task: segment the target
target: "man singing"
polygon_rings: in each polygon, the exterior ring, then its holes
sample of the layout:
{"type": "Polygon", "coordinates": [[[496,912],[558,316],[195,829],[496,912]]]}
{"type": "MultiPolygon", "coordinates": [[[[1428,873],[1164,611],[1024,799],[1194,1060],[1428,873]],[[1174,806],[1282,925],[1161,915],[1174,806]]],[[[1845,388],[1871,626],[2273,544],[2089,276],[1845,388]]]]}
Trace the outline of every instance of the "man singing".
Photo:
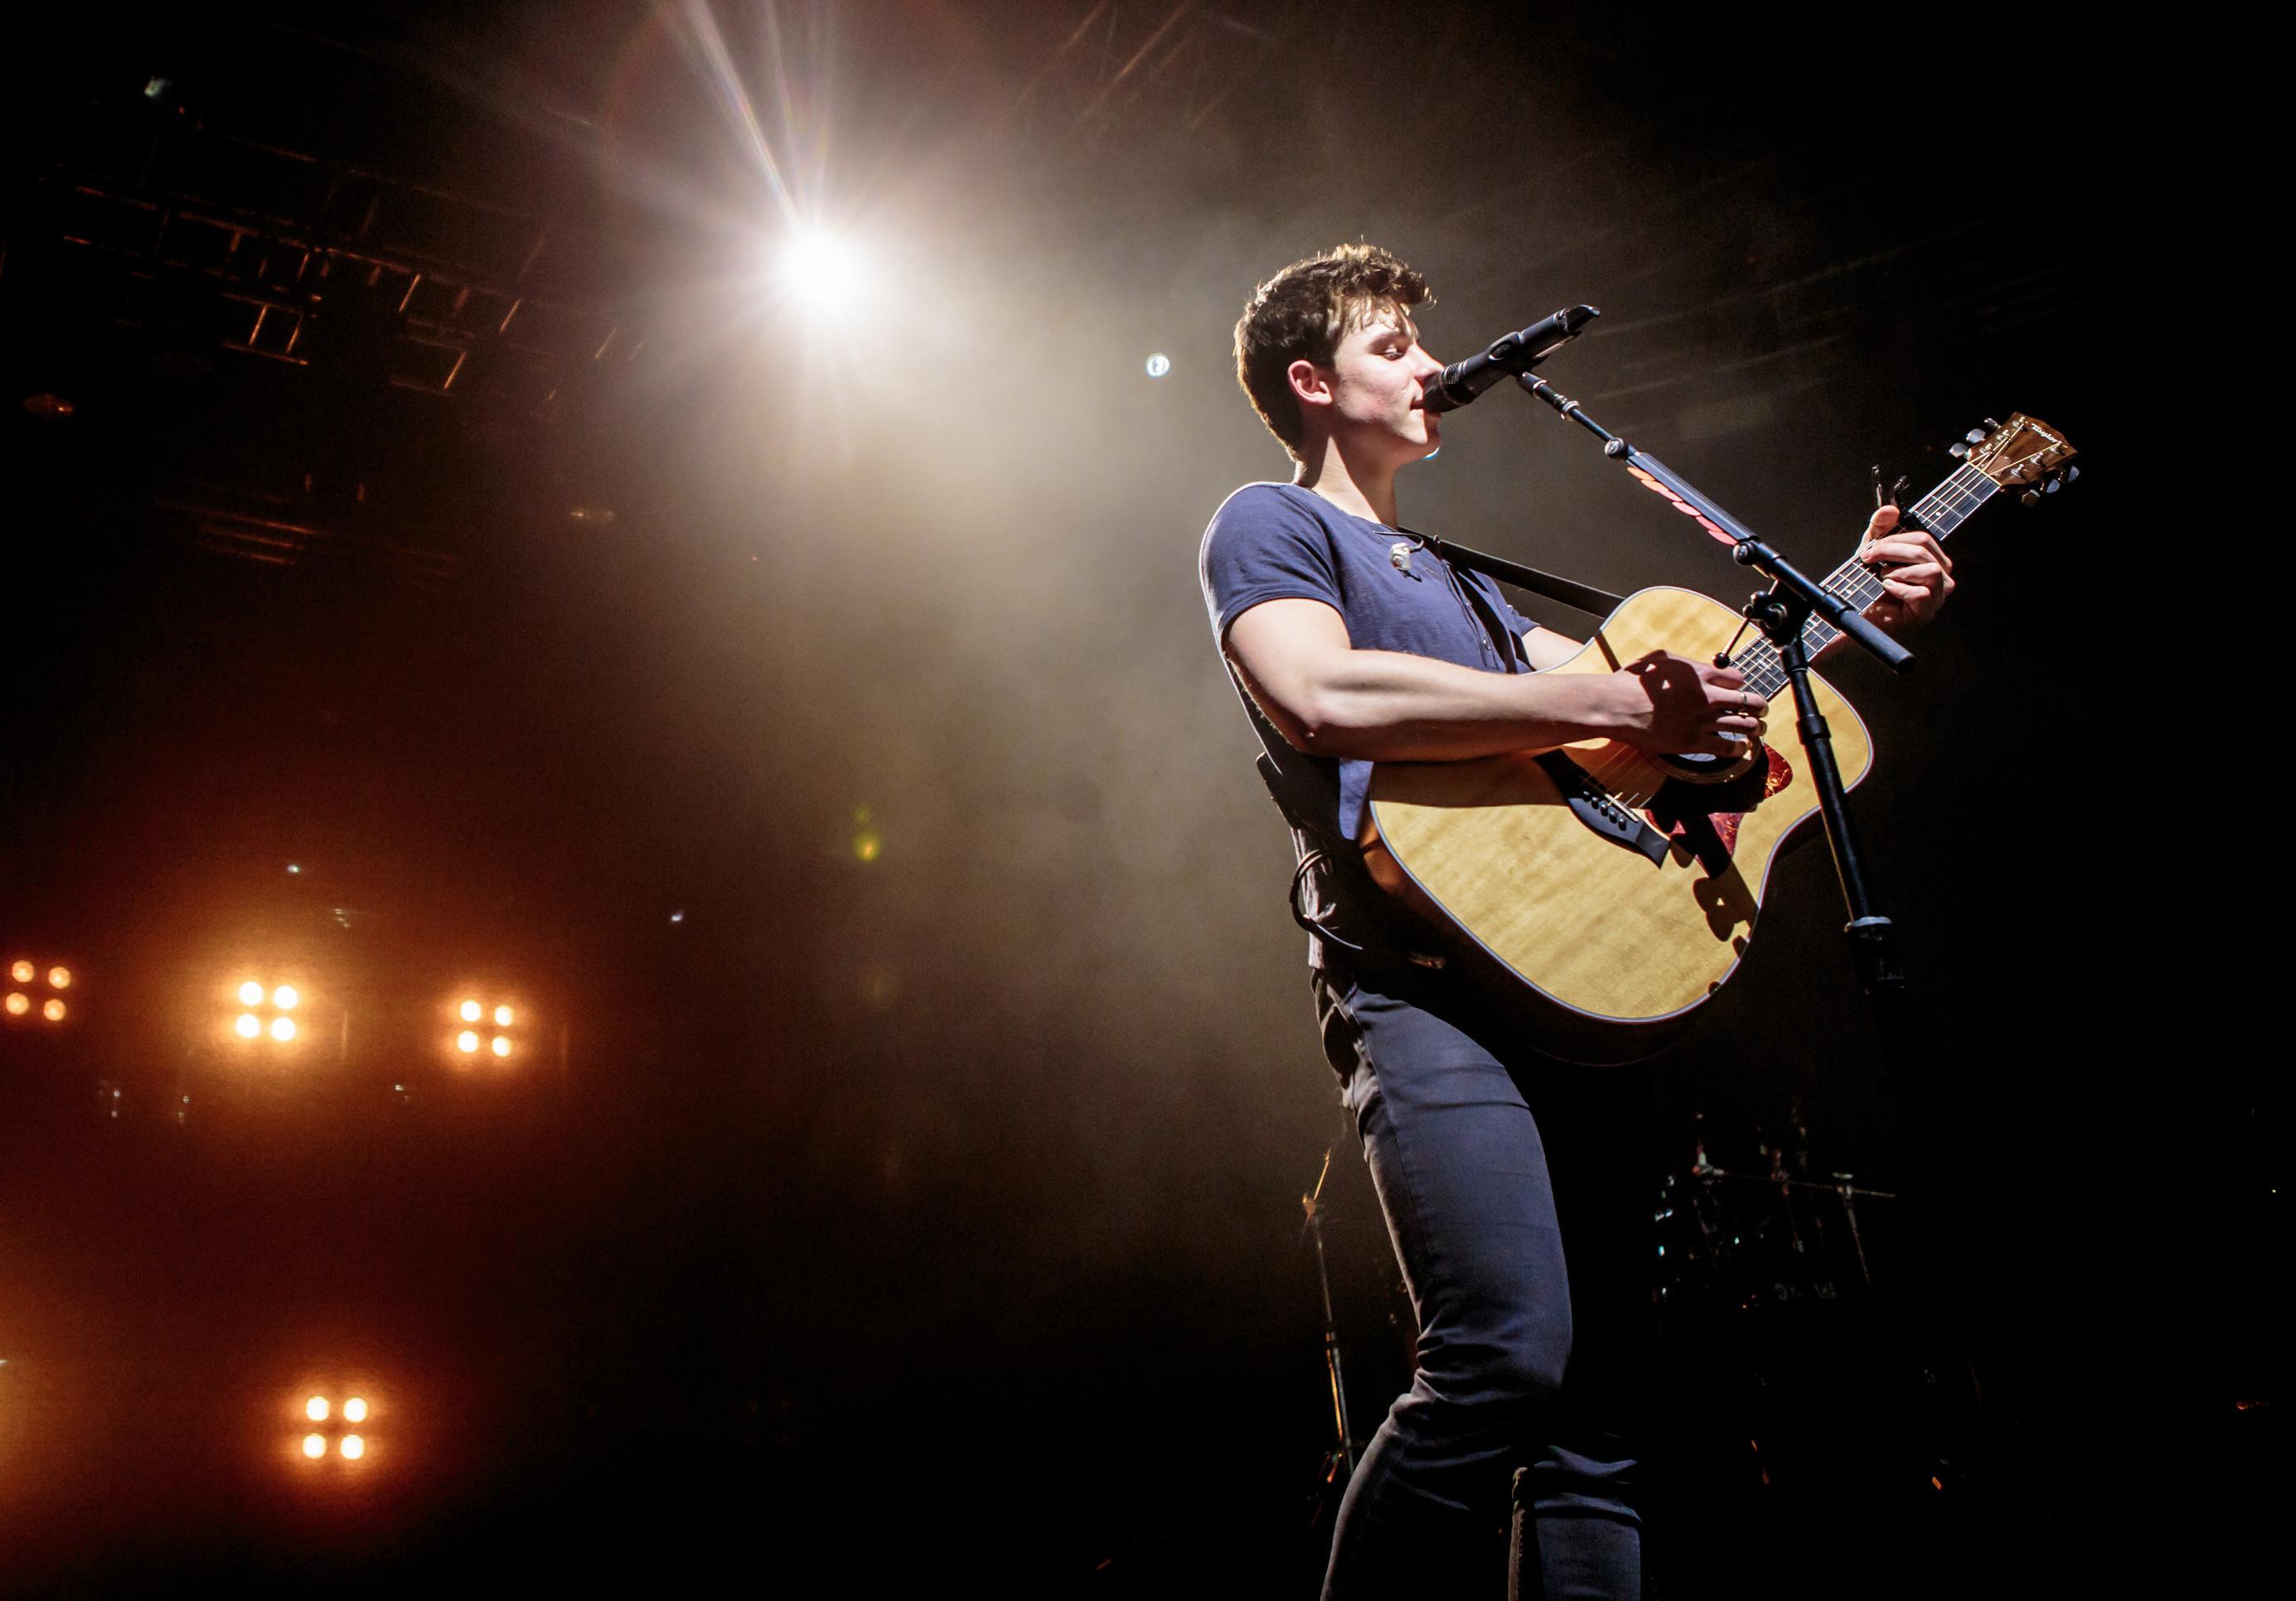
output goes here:
{"type": "MultiPolygon", "coordinates": [[[[1549,1597],[1640,1597],[1639,1521],[1632,1501],[1633,1354],[1648,1305],[1640,1234],[1651,1197],[1631,1120],[1596,1104],[1637,1075],[1595,1077],[1544,1054],[1521,1019],[1466,980],[1444,935],[1413,920],[1372,883],[1362,862],[1366,788],[1374,762],[1464,759],[1602,737],[1654,752],[1729,754],[1736,739],[1761,735],[1768,707],[1736,671],[1660,653],[1604,674],[1539,674],[1580,646],[1521,617],[1488,577],[1447,564],[1398,525],[1396,473],[1439,448],[1439,421],[1420,401],[1441,365],[1422,347],[1412,312],[1430,298],[1422,275],[1383,249],[1357,244],[1294,263],[1258,289],[1234,331],[1239,380],[1260,417],[1297,462],[1292,483],[1247,485],[1220,506],[1203,538],[1199,571],[1213,629],[1266,754],[1262,767],[1292,825],[1300,865],[1294,906],[1311,927],[1310,979],[1324,1046],[1358,1130],[1419,1322],[1416,1374],[1365,1451],[1341,1504],[1325,1586],[1326,1597],[1497,1596],[1513,1469],[1528,1466],[1538,1557],[1525,1577],[1549,1597]]],[[[1864,557],[1890,569],[1870,615],[1886,629],[1926,617],[1951,591],[1948,562],[1930,534],[1896,532],[1895,508],[1882,508],[1866,528],[1864,557]]]]}

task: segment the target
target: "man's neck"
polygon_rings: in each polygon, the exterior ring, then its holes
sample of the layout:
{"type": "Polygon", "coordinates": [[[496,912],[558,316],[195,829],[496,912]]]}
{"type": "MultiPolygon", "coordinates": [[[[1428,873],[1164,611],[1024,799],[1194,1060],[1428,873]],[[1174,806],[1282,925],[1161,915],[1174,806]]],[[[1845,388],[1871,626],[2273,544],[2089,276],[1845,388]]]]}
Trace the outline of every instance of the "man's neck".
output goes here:
{"type": "Polygon", "coordinates": [[[1292,481],[1352,515],[1390,527],[1396,525],[1397,507],[1393,468],[1382,470],[1375,464],[1350,463],[1336,441],[1310,439],[1292,481]]]}

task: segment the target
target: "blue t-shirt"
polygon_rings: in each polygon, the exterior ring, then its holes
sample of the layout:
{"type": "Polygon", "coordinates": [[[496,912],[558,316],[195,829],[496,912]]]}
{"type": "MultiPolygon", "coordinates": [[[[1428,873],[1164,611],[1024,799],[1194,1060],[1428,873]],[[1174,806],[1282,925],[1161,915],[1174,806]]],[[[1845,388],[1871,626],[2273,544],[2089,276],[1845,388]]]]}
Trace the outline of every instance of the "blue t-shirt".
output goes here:
{"type": "MultiPolygon", "coordinates": [[[[1349,514],[1296,485],[1264,483],[1241,487],[1218,509],[1207,529],[1200,552],[1200,578],[1216,641],[1224,652],[1227,629],[1249,608],[1275,599],[1308,599],[1326,602],[1341,614],[1353,648],[1406,652],[1490,672],[1529,672],[1519,635],[1537,625],[1513,609],[1488,576],[1446,563],[1405,532],[1349,514]]],[[[1351,845],[1359,832],[1372,764],[1307,756],[1292,747],[1244,693],[1244,703],[1275,773],[1270,784],[1292,821],[1332,844],[1351,845]]]]}

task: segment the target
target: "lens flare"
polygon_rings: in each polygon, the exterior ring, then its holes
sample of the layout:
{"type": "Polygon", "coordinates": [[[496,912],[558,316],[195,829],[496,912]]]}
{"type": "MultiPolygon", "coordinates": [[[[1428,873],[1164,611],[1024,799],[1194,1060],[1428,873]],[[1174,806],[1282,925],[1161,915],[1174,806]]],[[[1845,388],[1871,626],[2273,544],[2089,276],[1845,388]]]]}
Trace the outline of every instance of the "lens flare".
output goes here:
{"type": "Polygon", "coordinates": [[[250,980],[243,983],[237,991],[238,999],[242,1005],[250,1007],[262,1003],[265,992],[263,985],[257,981],[250,980]]]}
{"type": "Polygon", "coordinates": [[[29,998],[19,992],[10,992],[5,999],[4,1005],[7,1013],[12,1016],[24,1016],[29,1012],[30,1005],[29,998]]]}
{"type": "Polygon", "coordinates": [[[324,1396],[315,1394],[307,1401],[304,1410],[307,1417],[310,1421],[316,1423],[326,1421],[330,1414],[330,1403],[324,1396]]]}
{"type": "Polygon", "coordinates": [[[512,1051],[512,1042],[507,1037],[497,1035],[491,1041],[491,1049],[494,1054],[499,1058],[506,1058],[512,1051]]]}
{"type": "Polygon", "coordinates": [[[818,316],[833,318],[854,308],[870,288],[873,275],[865,257],[849,240],[817,225],[800,225],[782,240],[777,262],[780,282],[787,296],[818,316]]]}
{"type": "Polygon", "coordinates": [[[493,1020],[497,1026],[507,1027],[512,1025],[513,1018],[512,1009],[507,1006],[497,1006],[493,1012],[493,1020]]]}
{"type": "Polygon", "coordinates": [[[365,1454],[365,1442],[359,1434],[352,1434],[342,1436],[339,1448],[341,1457],[346,1459],[359,1460],[365,1454]]]}
{"type": "Polygon", "coordinates": [[[480,1020],[482,1015],[482,1009],[480,1002],[474,1000],[466,1000],[460,1004],[459,1016],[463,1021],[474,1023],[480,1020]]]}
{"type": "Polygon", "coordinates": [[[34,964],[28,960],[17,960],[11,965],[10,975],[13,982],[28,984],[33,981],[36,970],[34,964]]]}
{"type": "Polygon", "coordinates": [[[300,998],[298,992],[291,986],[281,985],[273,992],[273,1004],[280,1010],[291,1010],[298,1004],[300,998]]]}
{"type": "Polygon", "coordinates": [[[352,1397],[346,1401],[342,1409],[342,1417],[347,1422],[354,1424],[363,1423],[368,1416],[368,1403],[361,1397],[352,1397]]]}
{"type": "Polygon", "coordinates": [[[241,1015],[234,1023],[234,1031],[241,1038],[250,1039],[258,1037],[261,1032],[262,1026],[260,1020],[251,1013],[241,1015]]]}
{"type": "Polygon", "coordinates": [[[326,1440],[323,1434],[313,1433],[306,1435],[302,1442],[302,1452],[307,1458],[315,1460],[323,1458],[326,1450],[326,1440]]]}
{"type": "Polygon", "coordinates": [[[50,968],[47,975],[48,982],[52,987],[61,990],[70,987],[72,976],[69,969],[62,966],[57,966],[50,968]]]}
{"type": "Polygon", "coordinates": [[[65,1004],[61,1000],[50,999],[43,1006],[43,1015],[47,1020],[53,1022],[61,1021],[66,1014],[65,1004]]]}
{"type": "Polygon", "coordinates": [[[269,1032],[274,1040],[282,1043],[291,1041],[297,1036],[297,1027],[292,1019],[282,1017],[274,1020],[270,1025],[269,1032]]]}
{"type": "Polygon", "coordinates": [[[457,1049],[465,1053],[474,1053],[480,1048],[480,1037],[474,1031],[465,1030],[459,1033],[456,1039],[457,1049]]]}

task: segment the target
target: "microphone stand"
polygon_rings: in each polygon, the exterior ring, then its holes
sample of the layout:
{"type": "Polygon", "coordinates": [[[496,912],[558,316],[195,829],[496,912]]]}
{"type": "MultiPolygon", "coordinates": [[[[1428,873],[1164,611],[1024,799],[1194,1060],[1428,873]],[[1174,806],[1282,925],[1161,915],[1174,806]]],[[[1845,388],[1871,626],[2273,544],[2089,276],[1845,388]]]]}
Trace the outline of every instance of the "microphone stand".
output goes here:
{"type": "Polygon", "coordinates": [[[1899,673],[1911,670],[1914,656],[1849,604],[1790,564],[1776,550],[1655,458],[1604,428],[1542,377],[1528,372],[1516,376],[1521,388],[1603,441],[1603,453],[1733,541],[1732,560],[1772,579],[1771,589],[1751,599],[1742,614],[1775,646],[1792,690],[1801,739],[1849,919],[1846,929],[1861,985],[1873,1007],[1885,1064],[1894,1088],[1920,1066],[1922,1057],[1893,924],[1874,902],[1852,822],[1829,728],[1811,691],[1805,632],[1813,617],[1820,617],[1899,673]]]}
{"type": "MultiPolygon", "coordinates": [[[[1964,1200],[1952,1118],[1928,1063],[1892,921],[1876,905],[1850,815],[1831,734],[1810,687],[1806,631],[1815,616],[1857,643],[1896,673],[1912,669],[1914,656],[1857,610],[1788,562],[1775,548],[1661,462],[1606,429],[1542,377],[1526,370],[1514,375],[1523,391],[1602,440],[1603,453],[1732,545],[1732,560],[1770,578],[1771,588],[1751,598],[1742,613],[1775,648],[1792,692],[1800,737],[1849,918],[1845,931],[1875,1025],[1886,1081],[1913,1137],[1908,1142],[1929,1206],[1915,1208],[1915,1238],[1926,1237],[1921,1274],[1928,1296],[1948,1310],[1946,1237],[1967,1227],[1940,1230],[1931,1207],[1957,1221],[1964,1200]]],[[[2021,1426],[1989,1405],[1962,1327],[1967,1319],[1948,1313],[1948,1329],[1980,1417],[1987,1417],[2017,1480],[2005,1497],[2045,1511],[2046,1503],[2020,1440],[2021,1426]]]]}

